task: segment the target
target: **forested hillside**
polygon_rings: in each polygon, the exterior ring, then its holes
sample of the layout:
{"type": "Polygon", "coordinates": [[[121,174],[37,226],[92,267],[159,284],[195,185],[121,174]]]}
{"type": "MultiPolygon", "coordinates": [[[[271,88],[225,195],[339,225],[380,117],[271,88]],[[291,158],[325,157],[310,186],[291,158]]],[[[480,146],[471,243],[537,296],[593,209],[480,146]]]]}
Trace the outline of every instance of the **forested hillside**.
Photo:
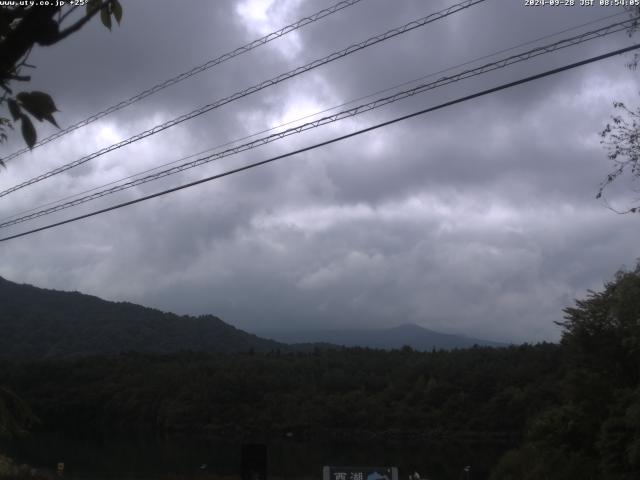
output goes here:
{"type": "Polygon", "coordinates": [[[326,348],[331,344],[352,346],[357,345],[379,348],[399,348],[406,344],[420,350],[460,348],[469,347],[475,344],[496,346],[500,344],[458,335],[446,335],[413,325],[406,325],[384,330],[357,331],[353,330],[337,331],[327,337],[302,336],[283,339],[284,343],[253,335],[238,329],[211,315],[197,317],[176,315],[126,302],[112,302],[77,292],[66,292],[39,288],[29,285],[16,284],[0,277],[0,330],[0,358],[27,360],[58,359],[97,355],[110,355],[129,352],[148,353],[172,353],[187,351],[217,353],[287,351],[310,351],[316,346],[326,348]]]}
{"type": "Polygon", "coordinates": [[[0,358],[27,359],[41,359],[64,358],[125,352],[170,353],[185,350],[212,352],[268,351],[286,347],[282,344],[261,338],[238,329],[211,315],[197,317],[181,316],[125,302],[111,302],[76,292],[62,292],[13,283],[0,277],[0,358]]]}

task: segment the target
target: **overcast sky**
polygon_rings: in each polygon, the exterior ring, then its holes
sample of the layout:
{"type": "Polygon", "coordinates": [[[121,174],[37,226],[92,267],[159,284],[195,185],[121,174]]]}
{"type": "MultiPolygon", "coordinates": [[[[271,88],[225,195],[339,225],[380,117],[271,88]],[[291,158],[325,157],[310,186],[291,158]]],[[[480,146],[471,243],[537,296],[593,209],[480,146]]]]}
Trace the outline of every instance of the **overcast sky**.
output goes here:
{"type": "MultiPolygon", "coordinates": [[[[613,99],[639,105],[639,73],[624,68],[630,57],[620,56],[432,113],[275,163],[76,223],[0,244],[0,276],[46,288],[81,291],[112,300],[129,301],[181,314],[213,314],[245,330],[386,327],[410,322],[441,331],[512,342],[558,340],[562,309],[591,289],[599,289],[622,266],[632,267],[640,253],[638,216],[616,215],[595,198],[599,183],[611,168],[598,134],[613,112],[613,99]]],[[[252,95],[1,199],[1,217],[127,176],[480,57],[622,11],[616,7],[524,7],[524,0],[491,0],[252,95]]],[[[29,87],[52,93],[60,111],[56,118],[63,127],[197,65],[334,3],[328,0],[123,1],[123,24],[109,32],[97,20],[55,47],[35,49],[29,61],[37,66],[29,87]]],[[[0,188],[6,188],[189,111],[379,33],[452,5],[456,0],[364,0],[358,4],[214,68],[11,162],[0,175],[0,188]]],[[[635,39],[621,32],[486,75],[437,89],[378,110],[204,166],[1,232],[15,233],[260,160],[512,80],[631,44],[635,39]]],[[[625,18],[621,15],[534,44],[540,45],[625,18]]],[[[623,182],[611,192],[611,202],[621,202],[630,185],[623,182]]],[[[23,145],[18,134],[0,150],[4,155],[23,145]]],[[[39,136],[55,131],[43,125],[39,136]]]]}

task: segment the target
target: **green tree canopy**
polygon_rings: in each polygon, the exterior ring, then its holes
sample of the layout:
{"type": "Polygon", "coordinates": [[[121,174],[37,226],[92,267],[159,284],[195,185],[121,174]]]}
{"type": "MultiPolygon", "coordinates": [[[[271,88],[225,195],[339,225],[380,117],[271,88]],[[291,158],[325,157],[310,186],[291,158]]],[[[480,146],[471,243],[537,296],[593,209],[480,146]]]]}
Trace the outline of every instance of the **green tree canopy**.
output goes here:
{"type": "Polygon", "coordinates": [[[633,271],[618,271],[614,280],[606,284],[604,290],[600,292],[589,291],[586,299],[576,301],[576,305],[565,309],[565,320],[557,323],[563,327],[562,343],[572,349],[577,361],[584,367],[611,375],[622,384],[633,386],[637,384],[639,378],[640,356],[640,261],[633,271]]]}
{"type": "Polygon", "coordinates": [[[630,480],[640,478],[640,260],[633,270],[622,270],[598,292],[589,291],[585,299],[576,300],[575,306],[564,309],[564,321],[557,322],[563,329],[561,344],[565,363],[562,381],[557,384],[560,401],[530,421],[525,445],[505,456],[494,471],[493,480],[546,478],[550,480],[572,478],[586,478],[609,480],[630,480]]]}

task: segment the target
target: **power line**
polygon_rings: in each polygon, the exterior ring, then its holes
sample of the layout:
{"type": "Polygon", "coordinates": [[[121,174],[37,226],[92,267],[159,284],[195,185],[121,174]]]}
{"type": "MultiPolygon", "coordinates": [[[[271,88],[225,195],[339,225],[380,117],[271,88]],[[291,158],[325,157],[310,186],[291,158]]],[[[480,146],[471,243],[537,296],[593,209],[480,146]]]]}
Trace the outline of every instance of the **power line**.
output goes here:
{"type": "Polygon", "coordinates": [[[387,121],[338,137],[264,160],[172,188],[82,215],[9,236],[0,238],[0,242],[3,242],[77,221],[131,205],[224,177],[274,162],[278,160],[316,149],[331,144],[405,120],[493,93],[536,80],[614,56],[639,49],[640,43],[623,48],[584,60],[553,69],[488,89],[450,101],[387,121]]]}
{"type": "Polygon", "coordinates": [[[10,220],[0,222],[0,228],[4,228],[60,211],[112,194],[196,167],[279,140],[283,138],[367,112],[409,97],[452,83],[477,76],[568,47],[573,46],[627,29],[637,19],[633,18],[542,46],[450,76],[400,92],[309,122],[207,156],[118,185],[81,197],[10,220]]]}
{"type": "Polygon", "coordinates": [[[572,31],[615,17],[627,15],[626,11],[609,15],[547,35],[504,49],[425,75],[418,78],[395,85],[348,101],[296,119],[241,137],[171,161],[98,186],[26,209],[0,219],[0,228],[10,219],[74,198],[136,177],[189,159],[257,136],[286,126],[351,104],[366,99],[433,77],[482,60],[551,38],[567,32],[572,31]]]}
{"type": "Polygon", "coordinates": [[[0,192],[0,198],[13,192],[83,164],[100,156],[125,146],[201,115],[226,104],[254,93],[341,58],[363,49],[426,25],[487,0],[466,0],[438,12],[429,15],[388,31],[309,63],[303,66],[282,74],[212,103],[135,135],[125,140],[102,149],[5,190],[0,192]]]}
{"type": "Polygon", "coordinates": [[[117,111],[122,109],[145,98],[213,67],[265,44],[339,11],[358,3],[363,0],[342,0],[330,7],[319,11],[271,33],[204,63],[153,86],[144,91],[99,112],[51,135],[37,142],[32,148],[25,147],[12,153],[3,159],[5,163],[35,148],[48,143],[117,111]]]}

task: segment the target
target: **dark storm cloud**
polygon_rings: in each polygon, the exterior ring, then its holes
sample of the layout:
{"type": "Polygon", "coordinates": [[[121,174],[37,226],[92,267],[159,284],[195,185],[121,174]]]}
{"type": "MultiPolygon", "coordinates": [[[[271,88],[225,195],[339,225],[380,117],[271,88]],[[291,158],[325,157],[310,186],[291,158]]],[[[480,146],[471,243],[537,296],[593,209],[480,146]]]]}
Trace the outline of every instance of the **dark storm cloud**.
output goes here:
{"type": "MultiPolygon", "coordinates": [[[[181,313],[213,313],[245,329],[386,326],[410,321],[446,331],[510,341],[557,339],[561,309],[590,288],[597,288],[623,264],[630,266],[638,255],[636,220],[612,214],[593,198],[609,166],[596,134],[607,121],[614,98],[636,103],[637,74],[624,69],[624,58],[619,57],[578,70],[465,103],[267,166],[106,215],[3,244],[2,276],[51,288],[79,290],[116,300],[129,300],[181,313]]],[[[456,15],[255,94],[3,199],[3,214],[95,186],[469,60],[613,13],[613,8],[526,8],[517,1],[491,0],[456,15]]],[[[109,32],[96,22],[58,46],[33,52],[32,62],[39,66],[32,86],[52,92],[59,106],[61,123],[67,124],[328,5],[324,2],[277,0],[193,2],[127,2],[122,26],[109,32]]],[[[445,1],[367,1],[169,89],[15,161],[0,179],[3,188],[346,46],[452,4],[445,1]]],[[[84,206],[77,214],[278,154],[527,75],[628,44],[630,40],[622,33],[609,39],[572,48],[492,74],[459,83],[232,158],[84,206]]]]}

